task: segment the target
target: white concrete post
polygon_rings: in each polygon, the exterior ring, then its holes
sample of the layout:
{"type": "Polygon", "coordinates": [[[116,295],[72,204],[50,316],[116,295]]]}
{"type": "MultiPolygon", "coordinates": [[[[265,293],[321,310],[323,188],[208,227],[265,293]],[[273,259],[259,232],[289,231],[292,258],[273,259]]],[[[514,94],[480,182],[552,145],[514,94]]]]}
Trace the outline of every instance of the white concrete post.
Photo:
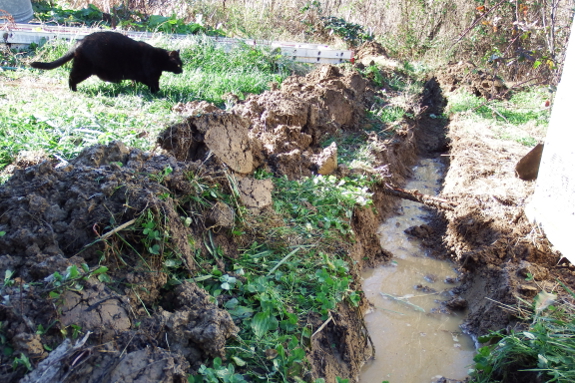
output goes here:
{"type": "Polygon", "coordinates": [[[566,54],[563,71],[554,102],[549,127],[546,137],[534,195],[526,210],[528,218],[540,224],[549,240],[571,263],[575,264],[575,24],[573,24],[566,54]]]}

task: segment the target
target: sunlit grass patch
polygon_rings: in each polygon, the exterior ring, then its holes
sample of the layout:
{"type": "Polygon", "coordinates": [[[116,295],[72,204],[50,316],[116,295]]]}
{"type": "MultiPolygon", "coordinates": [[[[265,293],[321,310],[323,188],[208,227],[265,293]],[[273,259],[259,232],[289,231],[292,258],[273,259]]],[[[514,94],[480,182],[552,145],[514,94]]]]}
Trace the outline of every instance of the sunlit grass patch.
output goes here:
{"type": "Polygon", "coordinates": [[[160,101],[150,102],[136,95],[119,94],[112,96],[98,92],[81,92],[73,93],[63,89],[51,89],[28,87],[5,87],[0,89],[5,95],[0,102],[6,106],[0,114],[0,168],[8,165],[20,150],[35,150],[42,149],[50,154],[69,159],[86,147],[97,143],[106,144],[114,140],[121,140],[127,145],[147,150],[151,148],[159,131],[171,122],[175,122],[178,118],[170,109],[172,104],[160,101]]]}
{"type": "Polygon", "coordinates": [[[241,100],[251,93],[262,93],[272,82],[279,83],[291,74],[290,63],[275,52],[243,45],[222,47],[205,37],[192,37],[181,40],[168,40],[159,36],[151,44],[169,49],[179,49],[184,62],[184,70],[182,74],[163,73],[160,79],[160,91],[153,95],[145,85],[128,81],[117,84],[104,82],[93,76],[79,84],[77,93],[68,90],[69,63],[57,69],[44,71],[28,69],[26,64],[31,61],[52,61],[62,56],[74,43],[57,39],[50,41],[26,57],[19,55],[21,70],[0,72],[0,166],[0,170],[12,162],[19,151],[43,149],[49,154],[69,159],[86,147],[97,143],[106,144],[113,140],[122,140],[126,145],[147,150],[153,148],[158,133],[165,127],[183,118],[171,110],[175,103],[205,100],[224,108],[227,94],[234,94],[241,100]]]}
{"type": "Polygon", "coordinates": [[[514,93],[509,100],[492,100],[488,101],[463,90],[459,90],[447,95],[448,103],[446,110],[447,115],[459,113],[461,117],[467,118],[475,122],[483,121],[486,127],[494,131],[497,137],[504,140],[510,140],[518,142],[526,146],[533,146],[543,139],[549,122],[550,114],[550,109],[545,106],[545,101],[550,98],[547,89],[542,87],[514,93]]]}

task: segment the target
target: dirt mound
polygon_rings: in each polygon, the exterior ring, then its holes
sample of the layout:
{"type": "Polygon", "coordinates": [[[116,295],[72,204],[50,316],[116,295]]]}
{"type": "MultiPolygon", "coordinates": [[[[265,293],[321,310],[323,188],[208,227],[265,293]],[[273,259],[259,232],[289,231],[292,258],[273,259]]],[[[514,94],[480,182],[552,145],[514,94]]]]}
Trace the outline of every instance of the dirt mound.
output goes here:
{"type": "MultiPolygon", "coordinates": [[[[337,170],[337,147],[323,148],[321,144],[323,140],[344,130],[358,129],[366,108],[374,94],[367,81],[355,71],[327,65],[305,76],[292,76],[283,82],[280,89],[268,91],[260,95],[252,95],[229,111],[218,111],[190,117],[184,123],[175,125],[163,132],[159,140],[160,145],[181,160],[203,159],[208,151],[213,151],[217,159],[239,173],[249,174],[254,168],[264,165],[278,175],[286,175],[291,179],[314,174],[329,174],[337,170]]],[[[178,107],[180,111],[197,110],[197,104],[183,105],[178,107]]]]}
{"type": "Polygon", "coordinates": [[[387,53],[381,44],[377,42],[373,41],[368,41],[361,45],[355,53],[354,51],[354,60],[361,61],[366,58],[371,57],[378,57],[382,56],[387,57],[387,53]]]}
{"type": "Polygon", "coordinates": [[[450,92],[462,87],[474,95],[488,99],[504,95],[508,89],[501,77],[486,72],[476,68],[474,64],[470,62],[462,62],[449,65],[444,70],[440,71],[436,74],[438,80],[444,90],[450,92]]]}
{"type": "MultiPolygon", "coordinates": [[[[189,240],[203,230],[204,217],[198,217],[195,205],[177,206],[169,195],[188,193],[194,189],[187,177],[198,172],[200,164],[192,162],[183,163],[170,156],[156,156],[115,143],[88,148],[67,165],[58,167],[49,161],[18,171],[0,189],[0,250],[0,273],[12,272],[2,291],[6,304],[0,305],[3,336],[36,365],[48,356],[43,345],[60,344],[62,334],[90,333],[88,344],[61,358],[76,367],[67,372],[64,363],[53,375],[55,381],[91,382],[112,375],[123,381],[131,381],[142,375],[145,381],[186,381],[186,374],[198,368],[205,357],[223,356],[226,339],[238,332],[228,313],[210,302],[207,293],[190,284],[184,284],[175,289],[171,300],[166,300],[151,317],[143,320],[148,307],[157,305],[168,277],[161,270],[168,255],[191,274],[196,266],[189,240]],[[165,231],[166,242],[160,243],[145,232],[146,228],[165,231]],[[118,282],[102,284],[96,276],[101,265],[108,267],[105,275],[118,282]],[[188,227],[180,217],[182,212],[198,221],[188,227]]],[[[9,382],[19,374],[4,374],[2,381],[9,382]]]]}

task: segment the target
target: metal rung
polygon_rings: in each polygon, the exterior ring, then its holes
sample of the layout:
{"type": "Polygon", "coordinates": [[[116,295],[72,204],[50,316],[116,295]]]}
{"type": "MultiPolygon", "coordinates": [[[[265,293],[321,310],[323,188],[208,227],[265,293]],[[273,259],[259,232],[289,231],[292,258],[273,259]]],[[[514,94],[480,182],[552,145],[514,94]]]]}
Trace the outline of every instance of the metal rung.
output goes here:
{"type": "MultiPolygon", "coordinates": [[[[353,61],[353,51],[331,49],[328,45],[304,43],[230,38],[206,36],[217,44],[226,45],[236,45],[241,43],[253,46],[261,45],[280,49],[283,56],[290,57],[296,62],[314,63],[327,63],[334,64],[353,61]]],[[[27,45],[34,43],[38,44],[46,40],[57,38],[71,40],[80,40],[92,33],[106,30],[102,29],[79,27],[51,26],[36,24],[15,24],[15,27],[6,26],[8,30],[0,31],[4,43],[27,45]]],[[[142,40],[154,38],[159,35],[166,36],[171,39],[185,39],[189,35],[175,34],[168,35],[164,34],[145,32],[118,31],[133,39],[142,40]]]]}

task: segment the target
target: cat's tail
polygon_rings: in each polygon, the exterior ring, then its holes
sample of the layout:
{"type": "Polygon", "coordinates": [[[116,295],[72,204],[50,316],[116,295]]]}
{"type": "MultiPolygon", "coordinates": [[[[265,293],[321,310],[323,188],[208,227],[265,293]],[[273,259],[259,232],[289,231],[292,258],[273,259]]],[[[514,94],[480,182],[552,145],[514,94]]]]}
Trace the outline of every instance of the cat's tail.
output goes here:
{"type": "Polygon", "coordinates": [[[75,50],[71,50],[62,57],[52,62],[47,63],[41,62],[34,62],[29,65],[34,68],[47,70],[54,69],[58,67],[63,65],[74,58],[75,54],[75,50]]]}

